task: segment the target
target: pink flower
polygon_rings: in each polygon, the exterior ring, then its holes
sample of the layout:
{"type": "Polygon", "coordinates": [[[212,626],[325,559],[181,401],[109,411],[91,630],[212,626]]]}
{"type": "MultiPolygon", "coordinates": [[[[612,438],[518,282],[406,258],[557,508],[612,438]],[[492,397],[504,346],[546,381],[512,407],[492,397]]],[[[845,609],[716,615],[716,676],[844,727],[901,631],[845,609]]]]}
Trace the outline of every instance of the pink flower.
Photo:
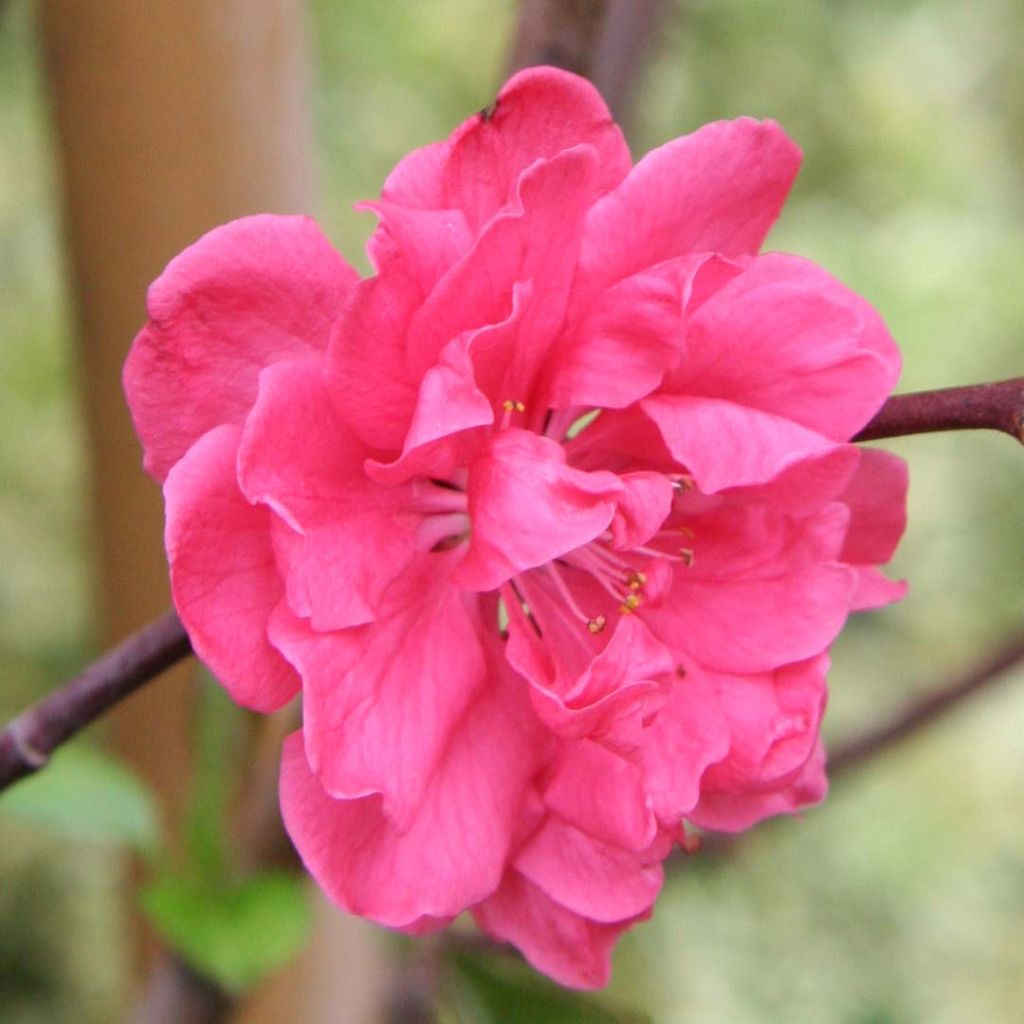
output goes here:
{"type": "Polygon", "coordinates": [[[906,472],[899,459],[845,443],[881,405],[898,376],[899,354],[877,313],[821,269],[795,256],[757,253],[796,175],[800,152],[775,124],[744,119],[713,124],[653,151],[635,166],[597,93],[583,79],[542,67],[515,76],[490,114],[474,115],[447,140],[411,153],[386,180],[369,249],[377,274],[361,282],[307,218],[251,216],[213,231],[173,261],[149,292],[149,316],[125,367],[125,384],[148,470],[164,484],[173,599],[200,655],[242,705],[271,712],[302,692],[304,727],[286,742],[280,791],[285,822],[310,871],[338,905],[400,930],[429,931],[469,908],[485,932],[516,944],[536,967],[569,986],[603,985],[615,937],[650,911],[662,881],[662,861],[688,825],[732,831],[821,800],[826,788],[819,734],[829,647],[851,609],[881,606],[903,592],[879,573],[903,531],[906,472]]]}

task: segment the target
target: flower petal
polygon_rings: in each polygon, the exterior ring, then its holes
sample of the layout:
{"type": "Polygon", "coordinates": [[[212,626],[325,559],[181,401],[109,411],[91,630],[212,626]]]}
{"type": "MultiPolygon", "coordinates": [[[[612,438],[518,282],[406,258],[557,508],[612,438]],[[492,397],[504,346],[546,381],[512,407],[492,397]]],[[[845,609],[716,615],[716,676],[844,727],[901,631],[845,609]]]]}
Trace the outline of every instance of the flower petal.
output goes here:
{"type": "Polygon", "coordinates": [[[244,218],[214,229],[175,258],[150,288],[147,301],[149,322],[136,338],[124,367],[124,384],[135,426],[145,450],[145,468],[161,481],[172,465],[209,429],[225,423],[240,423],[256,398],[258,371],[272,362],[325,350],[333,325],[358,278],[309,218],[262,215],[244,218]]]}
{"type": "Polygon", "coordinates": [[[720,399],[658,393],[643,400],[641,404],[644,411],[655,423],[674,458],[687,469],[705,493],[713,493],[727,488],[760,484],[774,479],[797,461],[828,451],[834,445],[829,439],[798,425],[785,417],[749,408],[720,399]]]}
{"type": "Polygon", "coordinates": [[[759,672],[816,655],[828,646],[843,626],[857,581],[854,571],[843,565],[810,563],[785,570],[774,576],[711,580],[687,578],[683,569],[676,573],[670,595],[660,606],[645,608],[644,618],[653,633],[679,652],[686,665],[690,656],[708,668],[737,673],[759,672]]]}
{"type": "Polygon", "coordinates": [[[813,746],[809,757],[791,779],[772,786],[745,788],[713,788],[710,784],[702,794],[700,803],[689,816],[691,822],[701,828],[732,833],[744,830],[769,817],[781,814],[792,814],[804,808],[820,803],[825,797],[828,787],[825,771],[825,757],[822,745],[819,739],[813,746]]]}
{"type": "Polygon", "coordinates": [[[514,862],[514,868],[563,907],[597,922],[612,923],[645,914],[650,910],[663,882],[663,871],[660,863],[646,865],[641,855],[596,838],[552,815],[517,855],[514,862]]]}
{"type": "Polygon", "coordinates": [[[597,203],[589,215],[581,254],[579,283],[582,294],[595,295],[622,278],[662,261],[694,252],[716,252],[728,257],[756,253],[778,215],[798,170],[801,152],[774,122],[742,118],[713,123],[650,152],[637,164],[623,183],[597,203]]]}
{"type": "Polygon", "coordinates": [[[342,419],[331,400],[317,361],[281,363],[262,370],[258,398],[245,425],[238,457],[239,481],[249,501],[268,505],[287,525],[276,532],[290,606],[296,614],[309,618],[315,630],[331,630],[368,622],[385,612],[384,595],[391,584],[419,555],[417,536],[423,517],[414,512],[409,488],[386,488],[367,478],[364,467],[368,451],[342,419]]]}
{"type": "Polygon", "coordinates": [[[515,601],[509,607],[509,637],[506,651],[510,664],[531,682],[530,696],[539,719],[554,733],[566,739],[591,738],[618,752],[631,753],[640,748],[645,723],[654,716],[661,702],[666,679],[675,669],[667,647],[656,639],[637,616],[620,616],[606,643],[574,620],[568,629],[541,586],[532,583],[529,590],[531,611],[544,633],[541,639],[515,601]]]}
{"type": "Polygon", "coordinates": [[[544,802],[558,818],[612,845],[634,851],[643,851],[654,839],[656,824],[647,802],[643,772],[633,763],[592,740],[564,743],[543,791],[544,802]]]}
{"type": "Polygon", "coordinates": [[[768,254],[755,259],[748,268],[711,296],[688,322],[682,356],[666,387],[670,392],[718,398],[783,417],[835,440],[847,440],[869,420],[895,385],[900,369],[899,353],[881,319],[869,304],[811,262],[786,254],[768,254]]]}
{"type": "Polygon", "coordinates": [[[326,371],[331,391],[341,413],[352,430],[366,445],[380,452],[397,452],[401,450],[415,405],[418,383],[409,370],[406,359],[406,337],[410,320],[423,299],[415,274],[402,268],[392,268],[360,283],[332,335],[327,356],[326,371]]]}
{"type": "Polygon", "coordinates": [[[442,172],[446,203],[464,211],[471,226],[478,229],[514,197],[517,183],[525,170],[538,159],[550,159],[579,144],[594,148],[600,171],[597,186],[599,195],[615,187],[627,175],[632,162],[620,129],[615,125],[598,91],[586,79],[552,67],[531,67],[512,77],[503,87],[491,111],[469,119],[452,135],[450,154],[442,172]]]}
{"type": "Polygon", "coordinates": [[[906,526],[906,502],[909,483],[908,465],[897,456],[883,450],[863,448],[857,470],[839,499],[848,505],[852,514],[841,557],[844,561],[869,565],[886,563],[891,559],[906,526]]]}
{"type": "Polygon", "coordinates": [[[505,383],[508,398],[529,403],[535,378],[553,339],[562,326],[586,212],[595,199],[600,170],[595,149],[579,145],[547,160],[537,160],[521,175],[513,202],[487,224],[468,253],[442,278],[410,322],[408,342],[408,364],[414,375],[420,375],[433,365],[444,346],[462,332],[501,322],[509,316],[516,282],[533,283],[519,333],[520,341],[505,383]]]}
{"type": "Polygon", "coordinates": [[[300,682],[294,671],[267,639],[267,622],[283,595],[283,585],[276,566],[270,531],[270,512],[247,503],[236,482],[235,466],[241,431],[237,426],[225,425],[207,432],[172,468],[164,485],[167,519],[165,536],[175,605],[198,655],[240,704],[265,713],[283,706],[297,694],[300,682]]]}
{"type": "Polygon", "coordinates": [[[488,674],[480,639],[481,622],[475,599],[443,585],[403,612],[367,625],[328,633],[317,633],[281,608],[270,624],[273,642],[297,669],[303,680],[305,742],[310,765],[329,794],[346,799],[381,793],[383,814],[401,830],[417,815],[425,793],[464,717],[485,684],[488,674]]]}
{"type": "Polygon", "coordinates": [[[607,984],[611,970],[611,950],[619,935],[638,919],[631,919],[610,924],[601,924],[569,910],[547,896],[542,890],[516,871],[510,869],[496,893],[473,910],[474,917],[485,932],[495,939],[513,943],[533,966],[564,986],[582,989],[597,989],[607,984]]]}
{"type": "Polygon", "coordinates": [[[624,408],[658,388],[668,370],[680,359],[686,316],[742,269],[739,265],[708,253],[674,258],[632,275],[597,293],[585,305],[577,296],[569,315],[570,325],[554,347],[546,373],[544,402],[552,408],[575,407],[624,408]]]}
{"type": "Polygon", "coordinates": [[[727,755],[730,742],[728,722],[719,706],[712,684],[700,666],[690,664],[676,681],[646,734],[643,751],[645,775],[654,810],[662,824],[672,829],[698,803],[701,780],[706,769],[727,755]]]}
{"type": "Polygon", "coordinates": [[[281,781],[281,806],[286,827],[307,867],[331,899],[345,909],[393,927],[422,931],[425,917],[450,918],[493,893],[498,886],[519,819],[525,784],[536,769],[541,740],[533,726],[520,686],[496,672],[468,710],[430,781],[415,813],[402,827],[383,814],[379,796],[351,800],[331,798],[307,762],[301,733],[293,734],[285,744],[281,781]]]}
{"type": "Polygon", "coordinates": [[[469,549],[455,576],[459,585],[471,590],[493,590],[520,571],[544,564],[592,540],[607,528],[615,513],[615,499],[623,492],[622,484],[613,473],[586,473],[566,466],[564,448],[550,439],[516,428],[510,428],[496,434],[488,450],[471,465],[468,492],[472,531],[469,549]]]}

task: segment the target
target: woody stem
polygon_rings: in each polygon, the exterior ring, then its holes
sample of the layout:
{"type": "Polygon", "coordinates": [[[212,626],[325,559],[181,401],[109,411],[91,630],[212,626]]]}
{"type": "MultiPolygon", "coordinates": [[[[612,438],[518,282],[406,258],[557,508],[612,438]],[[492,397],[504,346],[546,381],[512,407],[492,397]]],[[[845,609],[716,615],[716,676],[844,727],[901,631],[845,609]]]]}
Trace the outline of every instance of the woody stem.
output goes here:
{"type": "Polygon", "coordinates": [[[62,744],[144,684],[189,654],[192,650],[190,641],[176,613],[169,610],[135,633],[87,667],[83,672],[8,723],[0,732],[0,790],[45,766],[53,752],[62,744]]]}
{"type": "Polygon", "coordinates": [[[911,393],[891,396],[875,416],[852,440],[863,441],[950,430],[990,429],[1006,433],[1024,444],[1024,377],[997,382],[911,393]]]}

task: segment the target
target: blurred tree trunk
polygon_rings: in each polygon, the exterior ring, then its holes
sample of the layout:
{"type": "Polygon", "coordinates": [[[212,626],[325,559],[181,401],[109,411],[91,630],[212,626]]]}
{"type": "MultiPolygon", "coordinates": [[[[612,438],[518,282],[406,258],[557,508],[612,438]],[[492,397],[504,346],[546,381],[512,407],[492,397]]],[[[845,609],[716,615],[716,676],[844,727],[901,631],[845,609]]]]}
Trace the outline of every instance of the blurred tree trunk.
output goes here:
{"type": "MultiPolygon", "coordinates": [[[[159,488],[141,472],[140,454],[121,391],[120,372],[131,339],[145,319],[144,290],[174,254],[214,225],[248,213],[309,211],[312,193],[307,65],[303,0],[40,0],[40,18],[64,188],[64,209],[70,269],[78,316],[81,385],[90,442],[100,625],[104,641],[118,639],[169,605],[159,488]]],[[[190,680],[187,668],[134,696],[114,717],[117,746],[158,790],[171,827],[179,820],[190,777],[190,680]]],[[[300,979],[294,969],[245,1015],[251,1021],[367,1020],[340,1012],[372,975],[361,956],[361,976],[350,974],[343,960],[326,969],[348,989],[328,1017],[313,1013],[310,993],[328,982],[309,978],[312,954],[300,979]]],[[[321,949],[314,958],[331,960],[321,949]]]]}

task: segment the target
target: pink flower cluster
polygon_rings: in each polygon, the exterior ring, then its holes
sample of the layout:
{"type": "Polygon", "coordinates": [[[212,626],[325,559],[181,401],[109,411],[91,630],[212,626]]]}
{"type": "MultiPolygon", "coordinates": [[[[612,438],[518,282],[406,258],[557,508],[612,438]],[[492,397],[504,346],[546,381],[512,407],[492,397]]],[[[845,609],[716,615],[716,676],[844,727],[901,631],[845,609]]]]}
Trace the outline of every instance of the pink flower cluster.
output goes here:
{"type": "Polygon", "coordinates": [[[368,245],[376,276],[360,281],[308,218],[255,216],[215,229],[175,259],[149,291],[149,321],[134,343],[124,381],[149,472],[164,484],[173,597],[197,651],[241,705],[270,712],[302,693],[303,727],[285,746],[280,795],[287,828],[313,876],[339,906],[405,932],[431,931],[468,909],[488,935],[515,943],[536,967],[569,986],[603,985],[615,937],[652,911],[668,853],[689,826],[730,831],[819,801],[826,790],[820,734],[829,646],[851,610],[880,606],[903,593],[875,568],[889,559],[904,526],[906,467],[894,457],[845,443],[881,405],[897,378],[900,357],[878,314],[820,268],[795,256],[757,253],[798,171],[799,150],[774,123],[744,119],[713,124],[655,150],[635,165],[598,94],[583,80],[548,68],[513,77],[492,109],[398,163],[371,209],[380,221],[368,245]]]}

